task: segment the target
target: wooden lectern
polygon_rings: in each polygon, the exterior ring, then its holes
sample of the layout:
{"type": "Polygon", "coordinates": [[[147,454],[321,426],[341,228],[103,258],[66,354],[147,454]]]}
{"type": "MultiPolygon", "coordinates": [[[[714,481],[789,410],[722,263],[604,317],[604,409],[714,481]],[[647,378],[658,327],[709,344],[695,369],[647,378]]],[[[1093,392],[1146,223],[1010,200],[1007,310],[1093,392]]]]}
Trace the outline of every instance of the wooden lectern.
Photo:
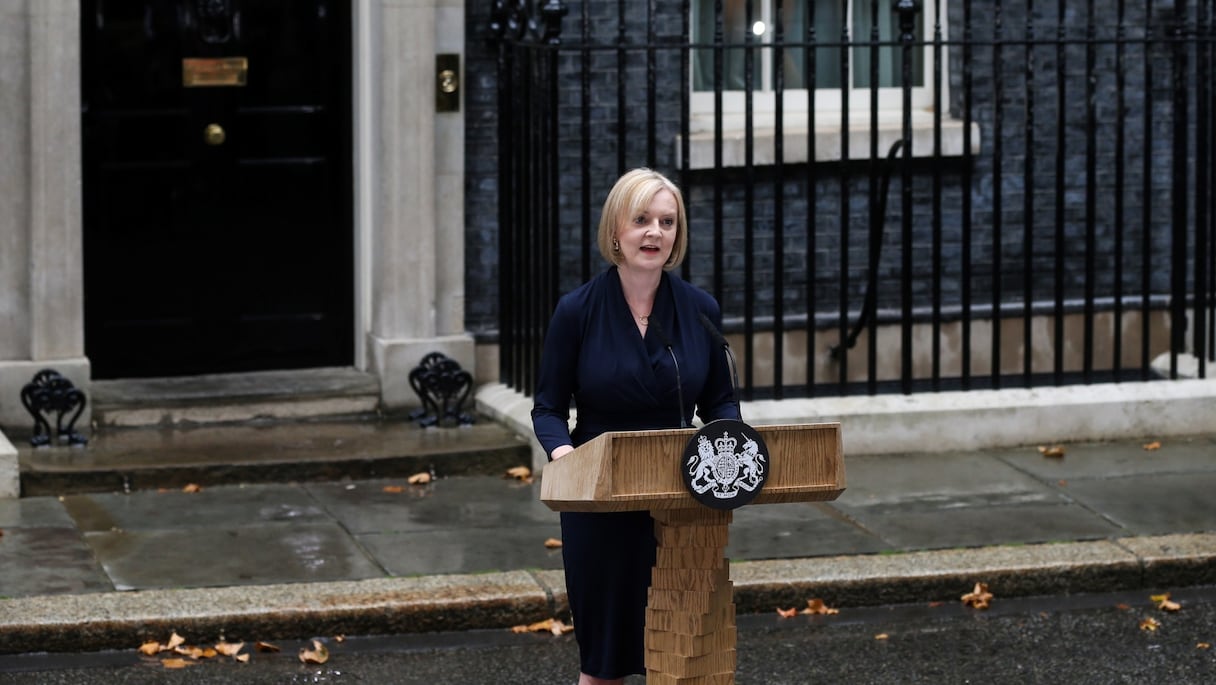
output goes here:
{"type": "MultiPolygon", "coordinates": [[[[683,450],[696,429],[607,432],[544,467],[540,499],[554,511],[587,511],[596,512],[650,510],[655,519],[658,547],[646,614],[646,663],[648,685],[711,685],[734,684],[736,632],[732,589],[725,552],[732,512],[703,506],[687,489],[681,472],[683,450]]],[[[751,503],[778,503],[834,500],[846,489],[839,423],[755,426],[769,452],[767,481],[751,503]]]]}

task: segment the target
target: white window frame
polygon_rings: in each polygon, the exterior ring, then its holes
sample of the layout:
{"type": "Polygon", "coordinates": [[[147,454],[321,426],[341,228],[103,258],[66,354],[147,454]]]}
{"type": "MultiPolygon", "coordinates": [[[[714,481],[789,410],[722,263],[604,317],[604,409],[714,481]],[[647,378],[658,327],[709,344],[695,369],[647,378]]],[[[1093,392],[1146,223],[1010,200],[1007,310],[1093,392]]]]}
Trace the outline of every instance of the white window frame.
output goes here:
{"type": "MultiPolygon", "coordinates": [[[[844,132],[847,127],[850,159],[868,159],[870,152],[871,88],[849,88],[849,116],[845,119],[840,87],[818,88],[814,94],[816,149],[816,162],[842,160],[844,132]]],[[[925,85],[912,88],[911,97],[914,157],[933,154],[934,118],[932,39],[936,18],[933,0],[926,0],[922,5],[925,39],[922,81],[925,85]]],[[[690,79],[690,169],[714,168],[715,92],[694,90],[690,79]]],[[[752,92],[753,165],[761,166],[774,163],[776,93],[771,90],[771,69],[760,69],[762,82],[752,92]]],[[[723,167],[742,166],[746,163],[746,94],[739,90],[722,90],[723,167]]],[[[790,163],[806,162],[807,119],[807,89],[784,89],[783,94],[783,162],[790,163]]],[[[880,155],[902,136],[903,89],[896,87],[878,88],[877,129],[880,155]]],[[[942,156],[961,156],[964,151],[963,123],[942,112],[942,156]]],[[[940,101],[944,108],[949,101],[947,49],[943,45],[940,101]]],[[[754,0],[761,16],[756,18],[772,27],[773,0],[754,0]]],[[[973,122],[971,129],[972,153],[980,151],[979,126],[973,122]]],[[[757,58],[773,54],[766,41],[756,45],[757,58]]],[[[676,137],[676,161],[680,164],[681,139],[676,137]]],[[[852,26],[853,3],[849,3],[849,22],[852,26]]],[[[947,27],[943,20],[942,39],[946,40],[947,27]]],[[[850,60],[850,84],[855,60],[850,60]]],[[[943,13],[950,0],[943,0],[943,13]]]]}

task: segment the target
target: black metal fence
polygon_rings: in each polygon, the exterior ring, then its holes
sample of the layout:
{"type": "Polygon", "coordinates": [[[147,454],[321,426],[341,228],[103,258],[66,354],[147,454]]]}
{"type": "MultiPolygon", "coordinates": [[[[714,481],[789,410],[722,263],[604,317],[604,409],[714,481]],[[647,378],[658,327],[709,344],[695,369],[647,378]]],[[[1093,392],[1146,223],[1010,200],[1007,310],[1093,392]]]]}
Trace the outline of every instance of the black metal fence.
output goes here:
{"type": "Polygon", "coordinates": [[[621,0],[617,2],[494,1],[490,31],[498,62],[499,336],[502,381],[530,394],[549,316],[558,296],[602,269],[594,238],[601,201],[620,172],[637,165],[658,168],[676,179],[686,195],[693,238],[682,275],[713,293],[721,303],[747,398],[1052,385],[1180,376],[1193,358],[1201,378],[1216,355],[1216,274],[1213,77],[1216,0],[1018,0],[621,0]]]}

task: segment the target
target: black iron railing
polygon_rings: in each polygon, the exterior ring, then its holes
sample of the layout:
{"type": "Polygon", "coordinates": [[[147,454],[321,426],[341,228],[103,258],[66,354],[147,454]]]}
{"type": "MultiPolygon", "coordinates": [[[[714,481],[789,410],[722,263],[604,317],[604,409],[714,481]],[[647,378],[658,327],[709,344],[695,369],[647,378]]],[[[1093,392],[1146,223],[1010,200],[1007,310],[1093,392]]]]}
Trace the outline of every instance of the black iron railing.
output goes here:
{"type": "Polygon", "coordinates": [[[1182,375],[1190,358],[1202,377],[1216,356],[1213,162],[1215,158],[1213,92],[1216,0],[1048,0],[808,0],[559,2],[495,1],[491,34],[498,61],[499,334],[502,381],[531,393],[547,319],[557,298],[601,269],[594,241],[600,202],[618,175],[632,166],[653,166],[676,178],[687,198],[693,242],[682,275],[717,296],[740,361],[745,398],[1073,384],[1182,375]]]}

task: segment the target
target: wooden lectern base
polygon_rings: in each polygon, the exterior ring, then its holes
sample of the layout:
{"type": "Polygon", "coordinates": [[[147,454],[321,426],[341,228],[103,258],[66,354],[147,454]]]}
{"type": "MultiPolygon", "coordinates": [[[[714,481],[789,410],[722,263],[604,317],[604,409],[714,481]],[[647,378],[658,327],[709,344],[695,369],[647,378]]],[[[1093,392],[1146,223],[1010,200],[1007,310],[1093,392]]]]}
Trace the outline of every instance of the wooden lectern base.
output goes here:
{"type": "Polygon", "coordinates": [[[736,665],[736,632],[733,593],[725,551],[732,512],[700,507],[695,509],[673,509],[652,511],[658,545],[656,565],[653,570],[646,613],[645,658],[648,685],[733,685],[736,665]]]}

